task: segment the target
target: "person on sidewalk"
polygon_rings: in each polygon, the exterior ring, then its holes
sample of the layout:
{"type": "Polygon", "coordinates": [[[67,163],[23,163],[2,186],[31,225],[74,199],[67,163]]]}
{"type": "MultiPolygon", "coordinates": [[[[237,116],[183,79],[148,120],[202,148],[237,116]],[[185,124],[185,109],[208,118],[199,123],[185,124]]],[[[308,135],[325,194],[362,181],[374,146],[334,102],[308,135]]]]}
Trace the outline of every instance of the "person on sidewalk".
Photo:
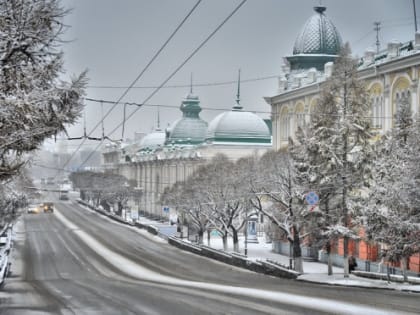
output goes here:
{"type": "Polygon", "coordinates": [[[352,255],[351,254],[348,258],[349,272],[350,273],[355,270],[355,269],[357,266],[357,262],[354,256],[352,255]]]}

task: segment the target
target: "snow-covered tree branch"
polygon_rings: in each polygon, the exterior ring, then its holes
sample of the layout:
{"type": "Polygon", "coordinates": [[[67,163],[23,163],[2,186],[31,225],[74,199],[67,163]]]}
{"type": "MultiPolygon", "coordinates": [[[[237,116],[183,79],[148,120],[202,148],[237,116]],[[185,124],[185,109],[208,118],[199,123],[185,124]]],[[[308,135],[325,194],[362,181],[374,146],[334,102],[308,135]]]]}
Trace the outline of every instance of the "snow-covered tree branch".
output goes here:
{"type": "Polygon", "coordinates": [[[63,54],[58,50],[61,43],[60,37],[65,29],[62,19],[68,12],[61,7],[58,0],[1,0],[0,5],[0,118],[0,180],[4,180],[17,174],[21,168],[27,161],[26,153],[37,149],[45,139],[65,130],[66,125],[75,123],[78,118],[83,107],[82,98],[86,81],[85,72],[68,82],[59,81],[59,76],[63,71],[63,54]]]}

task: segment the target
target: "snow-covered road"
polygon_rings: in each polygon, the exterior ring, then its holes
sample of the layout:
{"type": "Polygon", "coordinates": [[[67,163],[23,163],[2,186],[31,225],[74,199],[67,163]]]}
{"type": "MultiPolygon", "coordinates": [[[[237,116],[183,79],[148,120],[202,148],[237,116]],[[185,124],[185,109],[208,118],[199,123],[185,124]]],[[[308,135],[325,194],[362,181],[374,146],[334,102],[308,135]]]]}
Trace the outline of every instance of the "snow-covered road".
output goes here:
{"type": "Polygon", "coordinates": [[[180,251],[143,232],[117,224],[70,203],[62,203],[53,215],[46,214],[27,216],[15,248],[15,258],[21,262],[14,264],[14,275],[0,292],[0,315],[4,309],[7,314],[55,313],[96,314],[299,314],[305,313],[318,314],[332,313],[347,314],[394,314],[415,313],[420,306],[419,300],[407,293],[377,290],[364,292],[356,288],[339,288],[303,283],[260,275],[180,251]]]}

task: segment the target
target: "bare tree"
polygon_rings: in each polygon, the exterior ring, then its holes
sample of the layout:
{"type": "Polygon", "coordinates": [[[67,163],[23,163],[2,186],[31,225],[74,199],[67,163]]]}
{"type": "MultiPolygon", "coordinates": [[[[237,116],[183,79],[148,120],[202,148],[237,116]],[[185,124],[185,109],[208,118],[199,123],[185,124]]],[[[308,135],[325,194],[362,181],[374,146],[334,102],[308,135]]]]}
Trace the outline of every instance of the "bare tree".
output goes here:
{"type": "Polygon", "coordinates": [[[209,215],[205,212],[209,210],[209,207],[203,203],[204,196],[202,192],[207,189],[206,183],[200,179],[202,170],[200,167],[190,178],[183,182],[179,182],[175,184],[170,188],[166,190],[162,197],[163,203],[168,204],[175,208],[181,218],[186,218],[188,224],[192,224],[193,229],[197,231],[199,244],[203,244],[203,238],[204,234],[210,227],[209,215]]]}
{"type": "Polygon", "coordinates": [[[124,176],[117,174],[92,172],[90,171],[84,171],[80,172],[71,173],[69,177],[73,184],[73,186],[79,189],[82,200],[93,200],[94,206],[99,206],[103,201],[110,205],[118,204],[117,212],[120,213],[122,209],[126,204],[131,193],[131,189],[126,178],[124,176]]]}
{"type": "Polygon", "coordinates": [[[302,197],[299,187],[296,185],[294,177],[294,169],[287,151],[269,151],[259,159],[254,158],[249,160],[250,162],[248,167],[254,175],[249,177],[248,184],[251,194],[248,198],[253,209],[265,215],[286,237],[292,248],[296,271],[303,273],[303,265],[301,247],[301,238],[305,236],[300,233],[304,233],[305,218],[308,214],[307,209],[299,204],[298,200],[302,197]]]}

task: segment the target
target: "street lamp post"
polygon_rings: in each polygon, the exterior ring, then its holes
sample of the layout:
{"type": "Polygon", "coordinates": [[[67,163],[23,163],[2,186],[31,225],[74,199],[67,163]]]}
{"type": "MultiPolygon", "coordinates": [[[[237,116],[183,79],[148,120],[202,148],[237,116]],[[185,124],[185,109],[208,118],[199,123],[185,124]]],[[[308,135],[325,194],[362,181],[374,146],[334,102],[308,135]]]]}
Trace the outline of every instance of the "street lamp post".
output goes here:
{"type": "Polygon", "coordinates": [[[248,251],[247,247],[248,243],[248,211],[246,206],[246,216],[245,221],[246,219],[245,224],[245,231],[244,235],[245,233],[244,250],[244,254],[247,258],[248,251]]]}

